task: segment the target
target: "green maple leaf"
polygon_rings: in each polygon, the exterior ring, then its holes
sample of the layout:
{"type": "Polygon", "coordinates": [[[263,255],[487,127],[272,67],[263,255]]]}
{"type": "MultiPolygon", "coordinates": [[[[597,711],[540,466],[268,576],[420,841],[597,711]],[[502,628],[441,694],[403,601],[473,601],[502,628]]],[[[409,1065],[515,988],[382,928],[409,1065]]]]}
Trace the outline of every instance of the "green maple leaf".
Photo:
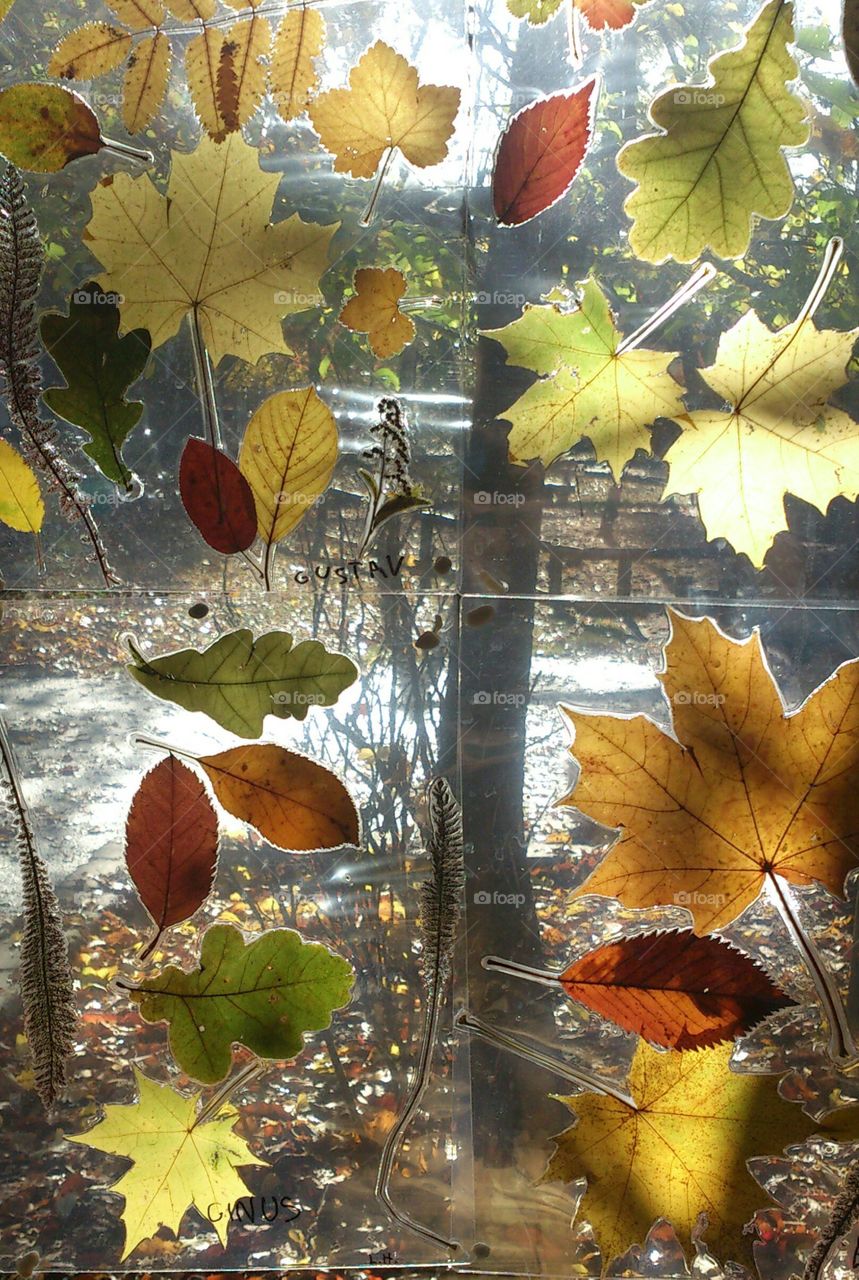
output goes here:
{"type": "Polygon", "coordinates": [[[640,258],[656,263],[671,258],[686,262],[696,259],[707,246],[725,259],[744,255],[750,240],[752,214],[776,220],[789,212],[793,199],[793,181],[781,147],[804,145],[809,135],[804,104],[786,88],[798,69],[786,46],[793,38],[792,5],[783,0],[769,0],[753,21],[739,45],[717,56],[710,64],[710,81],[705,85],[673,86],[656,98],[650,108],[651,121],[662,131],[637,139],[620,150],[617,163],[621,173],[639,184],[624,205],[634,223],[629,236],[631,249],[640,258]]]}
{"type": "Polygon", "coordinates": [[[332,1012],[348,1002],[354,972],[348,962],[317,943],[305,943],[295,930],[270,929],[246,945],[241,932],[230,924],[215,924],[204,933],[199,966],[189,973],[172,966],[128,990],[146,1022],[168,1022],[170,1048],[179,1067],[193,1078],[208,1084],[222,1079],[230,1068],[232,1044],[240,1042],[262,1058],[289,1060],[302,1051],[304,1032],[328,1027],[332,1012]]]}
{"type": "Polygon", "coordinates": [[[133,659],[127,670],[148,691],[192,711],[203,712],[231,732],[247,739],[261,736],[265,715],[304,720],[311,705],[332,706],[341,692],[356,680],[359,672],[353,662],[341,654],[328,652],[320,642],[311,639],[294,645],[291,634],[275,630],[254,640],[250,630],[240,629],[220,637],[204,651],[188,649],[147,660],[131,642],[129,646],[133,659]]]}

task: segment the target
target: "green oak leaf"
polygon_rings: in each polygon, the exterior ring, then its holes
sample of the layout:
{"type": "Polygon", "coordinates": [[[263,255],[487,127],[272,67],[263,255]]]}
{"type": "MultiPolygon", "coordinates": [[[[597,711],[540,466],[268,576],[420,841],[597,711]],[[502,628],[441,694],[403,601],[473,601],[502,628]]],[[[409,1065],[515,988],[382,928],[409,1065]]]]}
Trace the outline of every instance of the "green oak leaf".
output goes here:
{"type": "Polygon", "coordinates": [[[152,694],[173,702],[190,711],[202,711],[226,729],[244,738],[259,738],[266,715],[303,720],[311,706],[332,706],[340,694],[357,679],[358,669],[350,659],[341,654],[328,652],[320,642],[308,639],[293,646],[293,637],[287,632],[272,631],[254,640],[250,629],[240,629],[222,636],[205,650],[186,649],[153,659],[144,658],[132,640],[128,641],[133,660],[127,667],[132,676],[152,694]]]}
{"type": "Polygon", "coordinates": [[[651,120],[662,132],[641,137],[623,147],[616,162],[621,173],[639,184],[623,206],[634,222],[629,235],[630,246],[637,257],[657,264],[671,257],[683,262],[695,260],[707,246],[724,259],[743,256],[750,242],[752,214],[775,220],[788,213],[793,200],[793,181],[781,147],[804,145],[809,135],[805,105],[786,86],[797,77],[797,66],[786,46],[793,38],[792,5],[784,0],[769,0],[748,28],[741,43],[711,60],[709,81],[704,85],[674,85],[655,99],[650,108],[651,120]]]}
{"type": "Polygon", "coordinates": [[[330,1024],[332,1012],[348,1003],[354,973],[348,962],[319,943],[307,943],[292,929],[270,929],[246,944],[242,933],[232,924],[214,924],[203,935],[199,966],[188,973],[172,965],[127,991],[146,1022],[168,1022],[170,1047],[178,1066],[196,1081],[213,1084],[229,1072],[234,1042],[243,1045],[262,1058],[284,1060],[292,1059],[302,1050],[305,1032],[325,1029],[330,1024]]]}
{"type": "Polygon", "coordinates": [[[142,375],[152,348],[147,330],[136,329],[120,338],[118,331],[120,315],[118,306],[93,282],[71,296],[68,315],[49,313],[41,317],[40,328],[42,341],[66,380],[67,386],[50,388],[44,392],[45,403],[60,417],[80,427],[92,437],[82,448],[106,477],[127,491],[131,489],[133,476],[121,456],[122,445],[143,414],[143,403],[124,399],[126,391],[142,375]]]}

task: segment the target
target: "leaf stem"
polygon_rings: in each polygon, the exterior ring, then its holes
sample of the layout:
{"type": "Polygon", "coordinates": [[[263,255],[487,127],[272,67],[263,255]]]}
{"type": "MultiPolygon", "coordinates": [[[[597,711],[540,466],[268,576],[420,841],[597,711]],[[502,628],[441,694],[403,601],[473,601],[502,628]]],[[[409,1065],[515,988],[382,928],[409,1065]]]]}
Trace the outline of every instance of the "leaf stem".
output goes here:
{"type": "Polygon", "coordinates": [[[831,237],[827,245],[818,275],[805,303],[794,321],[794,325],[798,328],[808,319],[812,317],[824,299],[842,257],[845,243],[841,237],[831,237]]]}
{"type": "Polygon", "coordinates": [[[136,734],[133,739],[135,744],[147,746],[163,752],[196,762],[198,762],[198,757],[189,752],[143,734],[136,734]]]}
{"type": "Polygon", "coordinates": [[[261,1075],[265,1068],[266,1064],[257,1058],[244,1066],[233,1076],[224,1082],[216,1092],[202,1106],[194,1122],[192,1129],[203,1123],[211,1116],[216,1114],[237,1089],[249,1083],[261,1075]]]}
{"type": "MultiPolygon", "coordinates": [[[[198,304],[195,304],[190,314],[191,331],[196,383],[204,420],[205,429],[212,448],[220,450],[222,446],[222,441],[211,365],[203,338],[198,304]]],[[[220,484],[216,467],[215,472],[216,488],[220,484]]],[[[218,498],[220,504],[220,492],[218,498]]]]}
{"type": "Polygon", "coordinates": [[[798,917],[788,882],[770,870],[767,874],[767,885],[772,899],[793,941],[800,953],[811,978],[830,1030],[828,1051],[833,1061],[843,1064],[859,1058],[859,1050],[853,1037],[840,995],[834,980],[827,971],[812,941],[805,932],[798,917]]]}
{"type": "Polygon", "coordinates": [[[580,69],[584,60],[584,55],[581,37],[581,29],[578,11],[573,0],[566,0],[565,8],[567,32],[568,54],[570,65],[576,70],[580,69]]]}
{"type": "Polygon", "coordinates": [[[138,962],[142,963],[151,955],[165,932],[164,928],[157,928],[156,933],[150,941],[143,949],[138,956],[138,962]]]}
{"type": "Polygon", "coordinates": [[[133,159],[148,165],[154,164],[154,155],[151,151],[134,147],[123,142],[100,135],[99,140],[103,149],[113,153],[123,158],[133,159]]]}
{"type": "Polygon", "coordinates": [[[616,349],[615,355],[620,356],[638,347],[658,328],[697,293],[705,285],[716,276],[717,271],[713,263],[702,263],[690,278],[635,331],[623,340],[616,349]]]}
{"type": "Polygon", "coordinates": [[[465,1031],[498,1047],[506,1050],[567,1080],[583,1089],[612,1097],[632,1109],[637,1109],[634,1100],[615,1085],[605,1080],[583,1067],[573,1066],[535,1048],[523,1040],[488,1024],[466,1010],[461,1010],[454,1019],[454,1029],[465,1031]]]}
{"type": "Polygon", "coordinates": [[[359,220],[359,226],[366,227],[371,223],[375,215],[376,208],[382,185],[393,155],[395,147],[389,147],[379,169],[373,191],[369,202],[359,220]]]}
{"type": "Polygon", "coordinates": [[[488,971],[504,973],[513,976],[520,977],[532,982],[548,986],[557,986],[560,982],[559,975],[551,971],[543,970],[500,957],[492,955],[483,956],[481,966],[488,971]]]}

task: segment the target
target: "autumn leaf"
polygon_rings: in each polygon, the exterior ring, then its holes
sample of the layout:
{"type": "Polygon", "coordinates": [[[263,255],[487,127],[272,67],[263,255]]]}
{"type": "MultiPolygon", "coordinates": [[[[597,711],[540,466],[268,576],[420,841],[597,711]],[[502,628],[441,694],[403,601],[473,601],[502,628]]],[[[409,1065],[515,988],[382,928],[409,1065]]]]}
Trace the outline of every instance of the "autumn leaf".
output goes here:
{"type": "Polygon", "coordinates": [[[37,477],[25,459],[5,440],[0,440],[0,522],[17,531],[38,534],[42,526],[45,510],[37,477]]]}
{"type": "Polygon", "coordinates": [[[628,240],[635,255],[651,262],[695,260],[707,247],[723,258],[742,257],[749,245],[753,215],[777,220],[789,212],[793,199],[793,181],[781,148],[805,144],[809,135],[804,104],[786,88],[797,75],[797,67],[786,46],[793,38],[792,5],[782,0],[769,0],[751,23],[739,45],[717,56],[710,64],[710,80],[704,85],[672,86],[653,101],[649,115],[660,132],[639,138],[622,148],[617,163],[621,174],[639,184],[623,206],[633,221],[628,240]]]}
{"type": "Polygon", "coordinates": [[[271,566],[275,546],[307,515],[312,505],[328,486],[338,456],[339,436],[333,416],[313,387],[275,393],[259,407],[249,421],[240,447],[239,468],[249,483],[256,504],[258,533],[265,546],[264,575],[267,589],[271,584],[271,566]]]}
{"type": "Polygon", "coordinates": [[[188,973],[172,965],[127,991],[146,1022],[168,1022],[170,1049],[179,1067],[192,1078],[210,1084],[223,1078],[230,1069],[233,1044],[242,1044],[263,1059],[291,1060],[303,1049],[305,1032],[328,1028],[332,1012],[348,1003],[354,974],[348,962],[319,943],[305,943],[295,930],[270,929],[246,944],[241,931],[229,924],[214,924],[203,933],[199,965],[188,973]]]}
{"type": "Polygon", "coordinates": [[[235,747],[211,756],[198,757],[198,762],[207,774],[219,801],[227,811],[255,828],[274,845],[288,851],[307,851],[359,844],[360,824],[355,804],[342,782],[331,771],[304,756],[272,744],[235,747]]]}
{"type": "Polygon", "coordinates": [[[570,1182],[586,1176],[588,1185],[578,1213],[591,1224],[603,1257],[603,1268],[635,1242],[642,1243],[655,1218],[668,1217],[688,1254],[699,1213],[707,1214],[706,1246],[720,1261],[735,1260],[754,1272],[753,1236],[743,1229],[768,1198],[748,1171],[746,1160],[802,1143],[817,1129],[852,1139],[859,1136],[859,1112],[836,1113],[817,1125],[796,1105],[782,1099],[772,1078],[730,1071],[731,1043],[690,1053],[661,1052],[640,1041],[627,1080],[634,1106],[617,1096],[589,1094],[559,1099],[577,1116],[576,1124],[555,1138],[556,1147],[542,1180],[570,1182]]]}
{"type": "Polygon", "coordinates": [[[109,73],[128,59],[123,88],[122,121],[130,133],[138,132],[150,124],[160,108],[167,90],[172,56],[169,38],[159,27],[164,19],[164,8],[154,0],[120,0],[110,6],[126,28],[99,21],[86,23],[63,38],[49,61],[47,73],[58,78],[89,81],[109,73]],[[146,32],[135,45],[132,36],[146,32]]]}
{"type": "Polygon", "coordinates": [[[399,354],[415,337],[415,327],[411,319],[400,312],[399,303],[406,290],[406,282],[402,273],[394,268],[362,268],[355,272],[354,280],[355,296],[345,304],[338,318],[341,324],[354,331],[368,334],[370,346],[375,355],[381,359],[399,354]]]}
{"type": "Polygon", "coordinates": [[[210,1119],[198,1124],[199,1093],[187,1097],[149,1078],[133,1068],[140,1099],[131,1105],[106,1105],[104,1118],[85,1134],[68,1135],[70,1141],[131,1160],[133,1165],[110,1189],[126,1199],[121,1219],[126,1227],[122,1261],[164,1225],[177,1237],[185,1212],[192,1206],[217,1234],[222,1246],[226,1246],[228,1222],[227,1214],[212,1223],[206,1216],[211,1204],[229,1205],[250,1192],[237,1170],[241,1166],[266,1165],[233,1130],[240,1116],[235,1107],[225,1102],[210,1119]]]}
{"type": "Polygon", "coordinates": [[[325,226],[303,221],[297,213],[273,225],[268,223],[281,175],[263,171],[257,151],[236,134],[219,144],[204,137],[191,155],[174,153],[166,196],[161,194],[147,175],[116,174],[102,181],[91,194],[93,213],[85,233],[86,245],[106,269],[98,279],[103,289],[120,294],[123,328],[147,327],[154,350],[175,334],[185,315],[197,315],[205,346],[214,364],[230,353],[253,363],[270,352],[292,354],[282,335],[282,318],[321,302],[317,281],[326,268],[329,243],[339,223],[325,226]]]}
{"type": "Polygon", "coordinates": [[[684,430],[666,454],[670,472],[663,495],[695,493],[708,538],[723,537],[760,568],[777,532],[787,529],[783,497],[789,492],[825,513],[830,502],[841,494],[853,500],[859,493],[859,426],[842,410],[828,405],[829,396],[848,381],[846,369],[859,329],[844,332],[816,329],[806,308],[798,320],[773,332],[750,310],[720,339],[715,362],[700,372],[706,383],[730,406],[729,410],[698,410],[687,414],[669,413],[684,430]]]}
{"type": "Polygon", "coordinates": [[[363,179],[373,176],[385,152],[398,148],[410,163],[421,168],[436,164],[444,159],[460,103],[460,89],[419,84],[417,71],[398,53],[383,41],[378,41],[364,53],[349,75],[349,88],[332,90],[318,96],[310,108],[310,119],[325,148],[335,156],[334,169],[363,179]]]}
{"type": "Polygon", "coordinates": [[[770,876],[798,885],[820,883],[841,898],[846,874],[857,865],[859,845],[855,811],[855,780],[859,759],[859,661],[845,663],[793,713],[788,714],[766,661],[758,631],[741,643],[730,639],[709,619],[694,620],[669,610],[671,629],[661,681],[670,708],[671,734],[645,716],[619,717],[562,709],[574,735],[573,752],[581,770],[576,787],[559,803],[574,806],[605,825],[622,828],[617,841],[575,895],[595,893],[618,898],[625,906],[684,905],[692,913],[698,935],[725,927],[756,899],[770,876]]]}
{"type": "Polygon", "coordinates": [[[207,544],[223,554],[239,553],[248,549],[256,539],[257,531],[256,507],[250,486],[234,461],[223,451],[196,437],[190,437],[180,458],[179,481],[180,496],[185,510],[207,544]]]}
{"type": "Polygon", "coordinates": [[[328,652],[320,641],[306,640],[294,645],[291,634],[276,630],[254,639],[251,630],[240,629],[218,637],[203,653],[189,648],[149,660],[129,641],[133,662],[127,667],[131,675],[149,692],[191,710],[205,713],[226,729],[244,738],[257,738],[262,732],[266,715],[304,720],[311,706],[334,706],[340,694],[358,678],[358,669],[342,654],[328,652]]]}
{"type": "Polygon", "coordinates": [[[568,997],[656,1045],[681,1051],[709,1047],[745,1034],[761,1020],[792,1003],[747,954],[719,938],[698,938],[692,930],[668,930],[640,934],[596,947],[558,974],[558,980],[568,997]]]}
{"type": "Polygon", "coordinates": [[[146,774],[135,793],[126,822],[125,857],[127,867],[141,900],[156,928],[155,936],[139,956],[141,960],[150,954],[166,929],[191,917],[206,900],[212,890],[218,855],[218,820],[205,788],[197,776],[171,754],[146,774]]]}
{"type": "Polygon", "coordinates": [[[132,38],[129,32],[103,21],[93,21],[85,24],[71,32],[62,40],[49,61],[47,70],[50,77],[83,80],[91,80],[114,70],[124,62],[132,48],[132,38]]]}
{"type": "Polygon", "coordinates": [[[313,61],[324,49],[326,30],[324,18],[320,11],[304,3],[300,9],[288,11],[280,24],[275,38],[269,73],[269,90],[282,120],[289,122],[304,113],[317,92],[319,81],[313,61]]]}
{"type": "MultiPolygon", "coordinates": [[[[615,31],[623,30],[633,22],[639,9],[650,0],[569,0],[585,21],[588,27],[594,31],[610,30],[615,31]]],[[[514,16],[527,18],[530,23],[537,25],[544,23],[556,13],[565,0],[507,0],[507,7],[514,16]]]]}
{"type": "Polygon", "coordinates": [[[676,417],[683,409],[679,386],[667,371],[677,353],[636,348],[618,352],[622,339],[605,296],[595,279],[590,278],[579,285],[580,298],[574,309],[562,309],[558,304],[526,306],[521,317],[503,328],[481,331],[504,345],[508,363],[524,367],[545,376],[526,391],[503,416],[513,424],[507,443],[511,462],[522,464],[538,458],[548,467],[584,437],[591,439],[598,461],[609,463],[616,482],[637,449],[650,449],[649,425],[659,416],[676,417]]]}
{"type": "Polygon", "coordinates": [[[97,154],[104,145],[96,116],[82,98],[63,87],[37,83],[13,85],[0,90],[0,152],[13,164],[22,169],[45,173],[58,171],[74,160],[84,156],[97,154]]]}
{"type": "Polygon", "coordinates": [[[134,330],[122,338],[118,337],[119,311],[113,299],[101,296],[96,285],[90,282],[71,296],[67,315],[52,312],[41,316],[40,327],[42,341],[66,380],[67,386],[48,388],[44,393],[45,403],[60,417],[82,428],[91,437],[83,450],[96,464],[103,475],[127,491],[131,489],[133,476],[121,455],[122,446],[142,415],[143,403],[126,400],[125,393],[144,371],[150,355],[150,335],[143,329],[134,330]]]}
{"type": "Polygon", "coordinates": [[[224,35],[221,58],[228,57],[230,73],[233,83],[222,98],[221,107],[231,131],[241,128],[255,114],[265,95],[267,87],[268,65],[272,43],[272,31],[268,19],[255,15],[234,23],[224,35]],[[230,110],[224,111],[224,100],[231,101],[230,110]]]}
{"type": "Polygon", "coordinates": [[[123,84],[122,109],[122,120],[129,133],[134,134],[147,128],[155,118],[163,102],[168,88],[172,58],[172,52],[169,39],[162,31],[157,32],[140,40],[129,57],[123,84]]]}
{"type": "Polygon", "coordinates": [[[492,187],[494,211],[499,224],[513,226],[527,222],[556,203],[568,191],[579,170],[592,140],[597,80],[594,76],[576,91],[557,93],[531,103],[514,115],[501,137],[495,160],[492,187]]]}

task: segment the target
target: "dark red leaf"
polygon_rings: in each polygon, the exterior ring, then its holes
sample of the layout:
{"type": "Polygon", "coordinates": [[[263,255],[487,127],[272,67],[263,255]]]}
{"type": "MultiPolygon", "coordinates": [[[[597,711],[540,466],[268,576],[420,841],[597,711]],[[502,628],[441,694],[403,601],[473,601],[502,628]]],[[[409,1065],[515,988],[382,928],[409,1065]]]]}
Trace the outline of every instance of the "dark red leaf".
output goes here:
{"type": "Polygon", "coordinates": [[[493,203],[497,220],[504,225],[520,225],[549,208],[568,190],[578,172],[591,142],[597,80],[594,76],[576,91],[557,93],[528,105],[513,117],[501,138],[496,158],[493,179],[493,203]]]}
{"type": "Polygon", "coordinates": [[[141,955],[149,954],[166,928],[190,917],[208,897],[213,884],[218,852],[218,820],[205,787],[197,775],[171,755],[152,769],[143,779],[133,799],[126,823],[126,864],[142,902],[156,926],[157,935],[141,955]]]}
{"type": "Polygon", "coordinates": [[[748,955],[715,936],[698,937],[692,929],[644,934],[601,946],[574,963],[559,976],[561,984],[569,997],[656,1045],[677,1049],[691,1049],[711,1046],[743,1034],[768,1015],[793,1003],[748,955]]]}
{"type": "Polygon", "coordinates": [[[179,483],[182,502],[189,516],[207,543],[217,551],[228,554],[244,551],[253,543],[257,533],[257,516],[251,488],[236,464],[228,455],[200,439],[191,437],[187,442],[180,461],[179,483]]]}

